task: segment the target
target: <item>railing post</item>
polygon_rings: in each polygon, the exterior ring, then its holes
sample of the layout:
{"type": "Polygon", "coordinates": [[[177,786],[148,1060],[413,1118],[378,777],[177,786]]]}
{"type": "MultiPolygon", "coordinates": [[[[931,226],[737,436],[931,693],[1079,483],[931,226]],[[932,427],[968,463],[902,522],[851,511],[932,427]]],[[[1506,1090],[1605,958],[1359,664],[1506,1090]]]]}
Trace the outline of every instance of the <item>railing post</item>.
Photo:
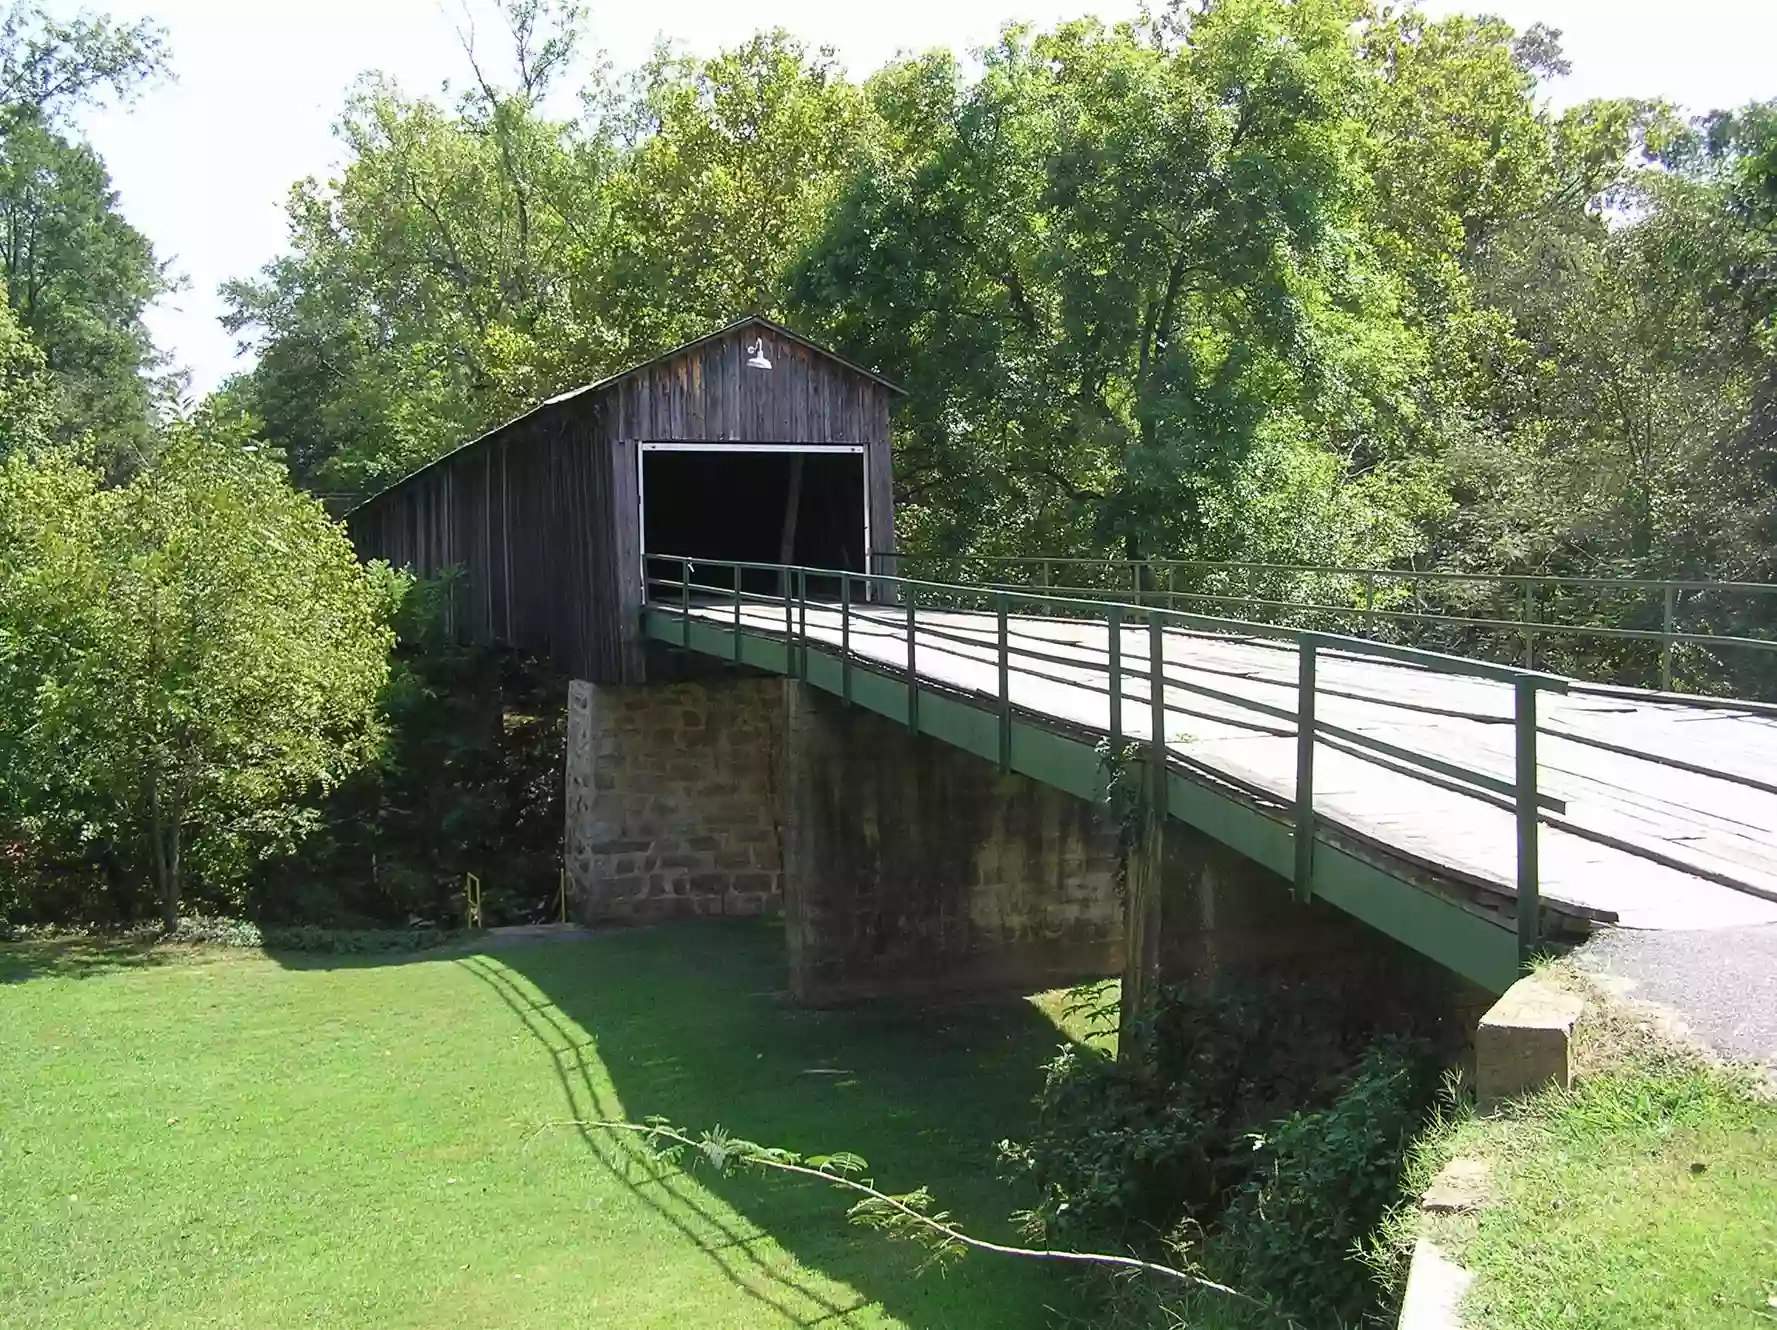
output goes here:
{"type": "Polygon", "coordinates": [[[1531,670],[1535,669],[1535,633],[1528,627],[1535,622],[1536,607],[1534,582],[1526,581],[1524,585],[1522,621],[1526,626],[1523,636],[1524,648],[1524,669],[1531,670]]]}
{"type": "Polygon", "coordinates": [[[733,661],[739,663],[742,657],[741,636],[742,614],[742,589],[743,567],[737,563],[734,570],[733,661]]]}
{"type": "Polygon", "coordinates": [[[1133,603],[1139,608],[1143,603],[1143,594],[1142,577],[1143,565],[1138,561],[1131,561],[1133,603]]]}
{"type": "Polygon", "coordinates": [[[799,566],[796,570],[798,616],[797,635],[797,677],[806,681],[808,668],[807,605],[807,570],[805,566],[799,566]]]}
{"type": "Polygon", "coordinates": [[[1150,697],[1152,736],[1152,808],[1154,817],[1163,820],[1167,812],[1167,747],[1165,731],[1166,715],[1164,684],[1164,625],[1159,612],[1150,610],[1150,697]]]}
{"type": "Polygon", "coordinates": [[[849,706],[852,700],[852,667],[850,643],[850,604],[851,592],[849,571],[841,571],[841,578],[841,691],[842,701],[849,706]]]}
{"type": "Polygon", "coordinates": [[[907,722],[910,733],[917,735],[919,731],[919,691],[917,677],[916,648],[916,587],[911,583],[904,583],[906,639],[907,722]]]}
{"type": "Polygon", "coordinates": [[[1108,689],[1110,697],[1109,723],[1108,730],[1112,762],[1120,762],[1123,756],[1121,635],[1122,631],[1122,607],[1113,602],[1107,608],[1108,648],[1108,689]]]}
{"type": "Polygon", "coordinates": [[[793,569],[786,565],[782,569],[780,574],[783,592],[784,612],[784,628],[783,637],[785,656],[785,665],[784,672],[786,676],[793,676],[794,672],[793,652],[794,648],[794,624],[793,569]]]}
{"type": "Polygon", "coordinates": [[[1662,656],[1661,669],[1661,691],[1672,691],[1674,648],[1673,636],[1675,625],[1677,590],[1675,586],[1668,584],[1664,591],[1662,656]]]}
{"type": "Polygon", "coordinates": [[[1011,721],[1009,652],[1009,622],[1008,599],[1004,591],[995,592],[997,627],[997,654],[998,748],[1000,769],[1004,775],[1011,772],[1011,721]]]}
{"type": "Polygon", "coordinates": [[[1295,799],[1295,884],[1297,898],[1304,902],[1312,900],[1315,820],[1313,796],[1316,731],[1316,695],[1317,643],[1313,635],[1305,635],[1300,639],[1297,711],[1298,729],[1295,799]]]}
{"type": "Polygon", "coordinates": [[[1363,630],[1365,637],[1373,636],[1373,626],[1374,620],[1373,613],[1375,606],[1375,571],[1367,571],[1365,577],[1365,586],[1363,630]]]}
{"type": "Polygon", "coordinates": [[[1540,941],[1539,807],[1538,796],[1537,717],[1537,689],[1535,680],[1519,679],[1515,686],[1517,866],[1517,914],[1520,960],[1527,963],[1540,941]]]}
{"type": "Polygon", "coordinates": [[[690,580],[691,562],[687,557],[681,560],[681,581],[682,647],[688,649],[690,645],[690,580]]]}
{"type": "MultiPolygon", "coordinates": [[[[1163,919],[1162,882],[1167,852],[1167,793],[1168,779],[1165,731],[1164,658],[1164,625],[1159,611],[1149,611],[1149,659],[1153,742],[1146,766],[1147,796],[1141,815],[1139,838],[1129,854],[1124,910],[1125,914],[1124,967],[1120,1006],[1118,1058],[1123,1065],[1140,1065],[1144,1015],[1151,1007],[1160,972],[1160,937],[1163,919]]],[[[1113,578],[1106,596],[1117,594],[1113,578]]]]}
{"type": "MultiPolygon", "coordinates": [[[[1046,598],[1051,588],[1052,582],[1051,560],[1043,559],[1041,563],[1041,588],[1046,598]]],[[[1052,608],[1045,599],[1042,605],[1042,611],[1045,616],[1052,614],[1052,608]]]]}

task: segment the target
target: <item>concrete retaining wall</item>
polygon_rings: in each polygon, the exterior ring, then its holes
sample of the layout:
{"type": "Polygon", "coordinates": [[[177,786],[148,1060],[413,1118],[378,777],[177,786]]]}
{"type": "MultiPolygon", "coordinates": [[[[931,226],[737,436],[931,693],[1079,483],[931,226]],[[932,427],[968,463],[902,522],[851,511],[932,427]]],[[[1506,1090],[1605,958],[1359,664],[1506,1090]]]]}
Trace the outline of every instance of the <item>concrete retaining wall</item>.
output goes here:
{"type": "Polygon", "coordinates": [[[1092,805],[1020,776],[1002,776],[993,764],[792,682],[786,691],[788,824],[785,853],[787,922],[792,987],[804,1001],[831,1002],[893,992],[1032,990],[1115,973],[1121,965],[1122,909],[1117,889],[1116,835],[1092,805]]]}

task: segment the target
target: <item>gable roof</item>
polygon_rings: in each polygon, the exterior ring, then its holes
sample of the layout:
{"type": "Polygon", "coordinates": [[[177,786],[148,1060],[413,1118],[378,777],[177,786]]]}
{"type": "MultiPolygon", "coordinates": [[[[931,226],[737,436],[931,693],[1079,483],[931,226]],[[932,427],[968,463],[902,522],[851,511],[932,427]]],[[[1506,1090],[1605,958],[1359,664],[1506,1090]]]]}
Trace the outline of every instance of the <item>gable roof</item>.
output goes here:
{"type": "Polygon", "coordinates": [[[749,314],[704,335],[681,344],[648,360],[600,380],[564,392],[544,402],[541,406],[553,405],[608,388],[660,362],[672,359],[748,327],[757,326],[803,346],[874,382],[897,396],[908,396],[906,390],[875,372],[846,359],[827,347],[783,325],[757,314],[749,314]]]}
{"type": "Polygon", "coordinates": [[[758,314],[749,314],[617,373],[556,395],[447,452],[363,499],[345,513],[348,517],[432,470],[483,444],[553,407],[608,389],[649,368],[750,327],[758,327],[796,343],[871,381],[896,396],[907,397],[906,390],[875,372],[846,359],[830,349],[785,326],[758,314]]]}

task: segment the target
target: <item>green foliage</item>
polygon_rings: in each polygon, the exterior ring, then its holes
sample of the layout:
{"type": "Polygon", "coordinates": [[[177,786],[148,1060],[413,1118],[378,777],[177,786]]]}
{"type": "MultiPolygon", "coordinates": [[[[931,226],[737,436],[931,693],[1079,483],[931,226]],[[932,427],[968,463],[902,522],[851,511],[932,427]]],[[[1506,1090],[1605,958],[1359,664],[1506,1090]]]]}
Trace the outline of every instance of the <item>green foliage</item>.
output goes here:
{"type": "Polygon", "coordinates": [[[539,105],[564,72],[575,41],[576,11],[512,3],[513,72],[505,85],[478,52],[475,88],[451,108],[370,79],[353,94],[338,128],[347,161],[334,180],[299,182],[289,199],[290,253],[252,280],[228,284],[229,328],[257,344],[259,363],[224,389],[225,400],[259,418],[300,479],[326,491],[368,493],[546,396],[621,368],[743,312],[776,310],[781,275],[820,224],[828,202],[850,175],[866,117],[862,97],[831,63],[782,33],[765,34],[706,61],[657,52],[625,94],[599,83],[588,91],[589,114],[574,123],[549,120],[539,105]]]}
{"type": "Polygon", "coordinates": [[[165,30],[146,18],[124,26],[105,16],[82,12],[70,19],[57,19],[44,6],[24,0],[13,0],[0,9],[0,103],[9,122],[56,120],[78,105],[103,102],[107,95],[125,104],[131,100],[145,82],[166,70],[165,30]]]}
{"type": "Polygon", "coordinates": [[[1436,1086],[1433,1063],[1422,1048],[1385,1042],[1371,1049],[1338,1096],[1325,1108],[1295,1112],[1253,1138],[1254,1166],[1223,1217],[1214,1241],[1216,1263],[1287,1308],[1310,1308],[1334,1321],[1354,1324],[1373,1309],[1379,1291],[1372,1271],[1360,1257],[1367,1241],[1399,1197],[1401,1177],[1413,1139],[1424,1126],[1436,1086]]]}
{"type": "Polygon", "coordinates": [[[170,934],[158,925],[145,924],[103,929],[57,925],[0,925],[0,941],[29,944],[82,942],[97,947],[136,946],[159,944],[226,947],[265,951],[343,955],[407,955],[463,941],[466,935],[460,931],[432,928],[386,929],[342,929],[313,925],[265,926],[237,918],[187,914],[170,934]]]}
{"type": "Polygon", "coordinates": [[[16,452],[0,463],[0,783],[12,827],[52,863],[96,869],[106,877],[110,908],[128,918],[139,910],[135,882],[153,880],[165,926],[175,927],[187,875],[194,876],[206,901],[237,905],[252,865],[269,855],[288,852],[315,824],[313,800],[376,758],[382,738],[378,709],[400,581],[385,568],[364,568],[316,501],[291,490],[281,464],[255,452],[238,427],[204,417],[171,430],[158,466],[113,489],[61,451],[16,452]]]}
{"type": "MultiPolygon", "coordinates": [[[[1036,1131],[1025,1144],[1002,1143],[1002,1160],[1038,1187],[1039,1202],[1023,1216],[1026,1230],[1044,1246],[1091,1246],[1156,1253],[1176,1265],[1201,1260],[1208,1274],[1298,1314],[1329,1309],[1354,1318],[1372,1306],[1381,1291],[1354,1252],[1396,1199],[1406,1150],[1430,1109],[1439,1066],[1435,1045],[1377,1036],[1371,1025],[1314,990],[1270,987],[1162,990],[1140,1033],[1140,1061],[1118,1063],[1083,1045],[1068,1045],[1050,1062],[1036,1131]]],[[[1176,1299],[1146,1290],[1113,1290],[1122,1315],[1162,1323],[1176,1299]]]]}
{"type": "MultiPolygon", "coordinates": [[[[172,382],[155,379],[161,365],[142,318],[148,303],[172,289],[146,238],[122,218],[108,172],[92,148],[66,137],[59,128],[71,110],[112,97],[125,102],[165,67],[164,34],[147,19],[126,27],[85,13],[63,23],[35,4],[13,3],[0,10],[0,277],[4,277],[6,305],[40,353],[47,386],[54,386],[53,415],[39,418],[46,432],[63,441],[83,440],[105,469],[120,473],[141,465],[153,446],[152,408],[171,394],[172,382]]],[[[0,438],[0,453],[16,441],[0,438]]]]}
{"type": "Polygon", "coordinates": [[[48,442],[54,427],[56,399],[55,389],[45,373],[45,359],[41,350],[21,326],[10,308],[0,308],[0,459],[19,449],[37,448],[48,442]]]}
{"type": "Polygon", "coordinates": [[[1009,29],[972,87],[930,58],[880,74],[871,86],[889,129],[881,162],[856,181],[794,280],[799,305],[841,343],[912,389],[901,459],[913,540],[946,548],[1290,553],[1334,549],[1381,522],[1329,511],[1330,526],[1315,528],[1338,468],[1319,466],[1317,437],[1391,429],[1422,352],[1399,315],[1400,294],[1361,235],[1363,123],[1356,113],[1364,74],[1347,34],[1352,13],[1344,4],[1240,3],[1212,5],[1181,34],[1085,21],[1043,35],[1009,29]],[[1296,493],[1259,521],[1245,499],[1280,489],[1296,493]]]}
{"type": "Polygon", "coordinates": [[[0,139],[0,271],[10,309],[43,353],[46,369],[57,390],[55,433],[66,441],[88,436],[102,466],[114,472],[133,470],[144,464],[152,444],[150,411],[159,388],[149,377],[158,360],[142,318],[148,304],[170,288],[147,239],[121,216],[105,165],[88,146],[70,141],[39,123],[14,124],[0,139]]]}
{"type": "Polygon", "coordinates": [[[459,645],[448,631],[446,615],[456,578],[449,576],[416,583],[406,592],[395,620],[397,643],[381,704],[387,732],[378,760],[355,773],[319,803],[316,828],[294,854],[265,864],[254,879],[249,906],[261,922],[405,923],[416,919],[435,923],[461,916],[464,873],[484,879],[486,918],[495,924],[555,917],[564,793],[560,758],[565,740],[565,681],[541,663],[509,653],[459,645]]]}

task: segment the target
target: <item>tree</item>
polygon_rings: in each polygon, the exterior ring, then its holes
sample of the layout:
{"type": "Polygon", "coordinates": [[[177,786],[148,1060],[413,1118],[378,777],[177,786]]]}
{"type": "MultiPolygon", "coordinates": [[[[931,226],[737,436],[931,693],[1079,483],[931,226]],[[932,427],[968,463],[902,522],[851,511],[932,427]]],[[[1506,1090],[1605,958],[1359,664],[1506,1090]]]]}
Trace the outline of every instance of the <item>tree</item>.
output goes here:
{"type": "Polygon", "coordinates": [[[17,450],[40,448],[49,441],[54,425],[56,394],[46,375],[43,354],[8,308],[0,307],[0,460],[17,450]]]}
{"type": "Polygon", "coordinates": [[[160,362],[142,317],[149,303],[171,287],[147,239],[121,216],[106,167],[89,147],[68,140],[35,119],[15,121],[0,137],[0,268],[9,307],[43,353],[47,370],[59,393],[57,435],[67,441],[89,434],[102,441],[100,463],[116,474],[142,465],[149,447],[156,386],[150,377],[160,362]]]}
{"type": "Polygon", "coordinates": [[[15,451],[0,464],[0,788],[32,840],[109,869],[126,913],[131,879],[140,872],[154,883],[164,925],[175,928],[189,879],[197,881],[213,901],[235,904],[251,863],[294,844],[314,822],[316,797],[375,758],[380,738],[378,696],[387,676],[391,613],[399,582],[387,570],[359,566],[345,537],[314,500],[292,491],[280,463],[258,452],[238,427],[204,416],[173,429],[157,466],[112,489],[63,450],[15,451]]]}
{"type": "Polygon", "coordinates": [[[97,432],[106,438],[102,463],[117,473],[142,463],[151,438],[152,408],[159,385],[149,380],[159,361],[143,321],[146,305],[171,287],[147,240],[121,217],[105,165],[89,147],[66,138],[60,129],[73,109],[114,99],[125,103],[168,66],[164,32],[147,19],[128,26],[85,13],[63,22],[39,5],[13,2],[0,9],[0,266],[8,307],[41,351],[58,396],[54,434],[66,441],[97,432]]]}
{"type": "Polygon", "coordinates": [[[499,83],[474,41],[466,39],[475,83],[450,109],[371,79],[352,99],[338,129],[348,160],[337,179],[299,183],[290,199],[291,251],[252,281],[227,285],[228,326],[260,352],[257,368],[228,385],[228,401],[260,419],[302,482],[323,489],[367,493],[556,392],[610,373],[742,312],[778,310],[782,278],[855,168],[868,123],[863,99],[831,63],[777,32],[703,62],[657,53],[627,96],[597,85],[581,121],[553,122],[539,108],[572,54],[577,11],[515,2],[506,7],[514,53],[507,82],[499,83]]]}
{"type": "Polygon", "coordinates": [[[1183,18],[1184,29],[1070,23],[1048,35],[1010,29],[969,88],[945,60],[913,61],[873,82],[890,149],[855,181],[794,281],[800,307],[843,347],[904,381],[912,392],[901,458],[914,540],[948,547],[1118,550],[1126,555],[1268,553],[1321,557],[1390,557],[1404,533],[1342,460],[1400,433],[1425,354],[1422,336],[1402,316],[1403,293],[1363,225],[1371,201],[1362,152],[1366,127],[1357,113],[1366,79],[1350,33],[1356,7],[1331,1],[1225,0],[1183,18]],[[1297,499],[1281,511],[1250,500],[1282,491],[1297,499]]]}
{"type": "Polygon", "coordinates": [[[82,13],[67,21],[55,19],[43,5],[15,1],[0,9],[0,103],[9,126],[21,122],[54,122],[75,106],[102,101],[107,94],[127,103],[148,80],[167,71],[165,31],[148,18],[123,26],[107,17],[82,13]]]}
{"type": "Polygon", "coordinates": [[[288,451],[297,478],[333,490],[375,489],[559,389],[563,351],[579,339],[565,271],[573,230],[598,214],[577,191],[585,177],[573,164],[583,157],[569,130],[509,104],[475,125],[424,100],[410,101],[384,83],[361,88],[337,130],[350,156],[343,174],[328,186],[309,180],[293,189],[289,205],[292,253],[268,266],[259,280],[225,286],[231,332],[253,336],[261,357],[255,370],[230,386],[230,396],[264,421],[271,439],[288,451]]]}
{"type": "Polygon", "coordinates": [[[864,149],[875,129],[868,105],[827,51],[812,52],[786,32],[774,29],[705,61],[682,59],[661,51],[645,68],[623,132],[637,139],[609,180],[609,249],[589,265],[591,300],[616,335],[608,355],[616,363],[636,363],[745,313],[783,314],[785,278],[824,223],[830,206],[865,164],[864,149]]]}
{"type": "Polygon", "coordinates": [[[386,79],[368,77],[351,98],[336,129],[348,159],[340,175],[325,185],[311,178],[293,187],[288,206],[291,251],[252,280],[226,284],[227,327],[260,352],[257,368],[227,386],[227,400],[262,420],[270,438],[286,451],[298,481],[329,490],[367,493],[554,392],[585,368],[587,333],[570,284],[578,252],[597,249],[603,153],[571,124],[549,121],[538,108],[572,54],[579,10],[514,0],[504,7],[512,37],[512,87],[497,83],[471,33],[463,37],[476,81],[452,109],[404,95],[386,79]]]}

